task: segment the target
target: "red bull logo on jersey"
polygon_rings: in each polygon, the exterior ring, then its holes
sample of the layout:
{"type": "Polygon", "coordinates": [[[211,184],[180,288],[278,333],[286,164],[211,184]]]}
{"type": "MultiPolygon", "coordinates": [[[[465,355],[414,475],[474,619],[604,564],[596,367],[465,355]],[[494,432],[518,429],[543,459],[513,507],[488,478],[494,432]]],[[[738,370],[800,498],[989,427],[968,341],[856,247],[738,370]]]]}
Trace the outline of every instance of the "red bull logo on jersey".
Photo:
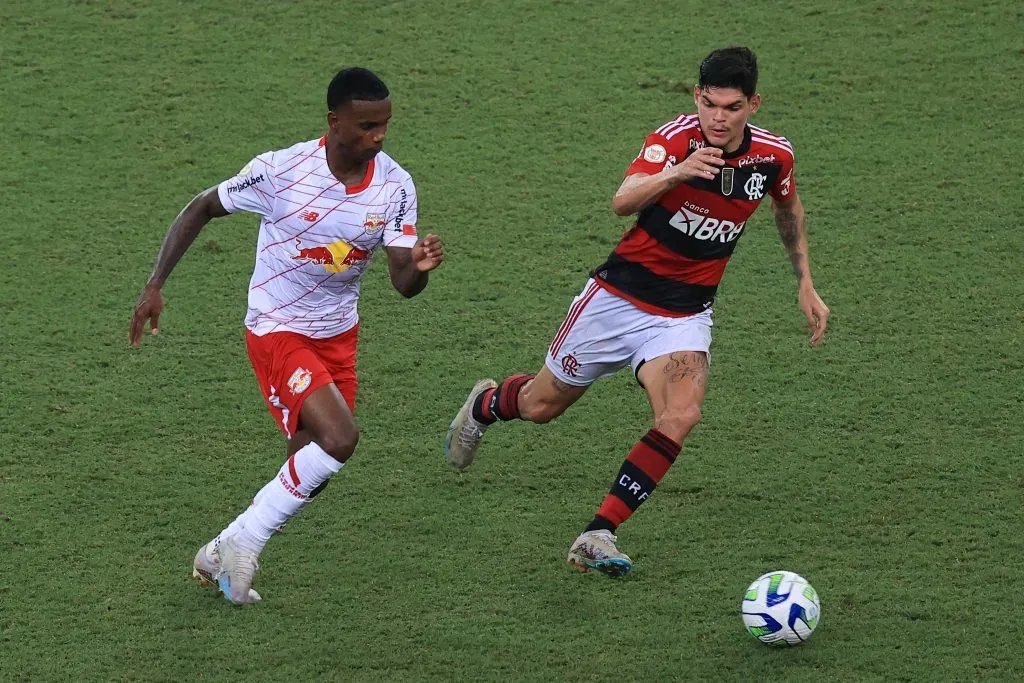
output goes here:
{"type": "Polygon", "coordinates": [[[333,273],[340,273],[366,260],[370,257],[371,252],[352,245],[342,240],[337,241],[325,246],[301,247],[301,240],[296,240],[297,254],[292,256],[292,260],[302,261],[313,264],[320,265],[327,271],[333,273]]]}
{"type": "Polygon", "coordinates": [[[368,233],[373,233],[382,229],[386,223],[386,216],[382,213],[367,213],[363,225],[364,230],[368,233]]]}
{"type": "MultiPolygon", "coordinates": [[[[696,239],[704,241],[718,241],[725,243],[733,241],[739,237],[745,225],[745,221],[737,224],[731,221],[718,219],[707,215],[703,215],[683,206],[670,220],[669,224],[678,230],[696,239]]],[[[700,207],[692,206],[708,214],[707,210],[700,207]]]]}

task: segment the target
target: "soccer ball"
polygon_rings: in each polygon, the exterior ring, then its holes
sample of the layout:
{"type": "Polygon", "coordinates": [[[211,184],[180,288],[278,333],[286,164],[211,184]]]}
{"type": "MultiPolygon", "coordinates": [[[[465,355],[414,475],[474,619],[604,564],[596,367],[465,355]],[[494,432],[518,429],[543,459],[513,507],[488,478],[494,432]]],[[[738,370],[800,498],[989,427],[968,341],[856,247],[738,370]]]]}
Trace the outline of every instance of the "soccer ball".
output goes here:
{"type": "Polygon", "coordinates": [[[819,598],[814,588],[803,578],[795,573],[787,571],[774,571],[762,575],[750,585],[744,596],[741,607],[743,621],[748,631],[763,643],[774,646],[796,646],[808,639],[820,621],[821,610],[819,598]]]}

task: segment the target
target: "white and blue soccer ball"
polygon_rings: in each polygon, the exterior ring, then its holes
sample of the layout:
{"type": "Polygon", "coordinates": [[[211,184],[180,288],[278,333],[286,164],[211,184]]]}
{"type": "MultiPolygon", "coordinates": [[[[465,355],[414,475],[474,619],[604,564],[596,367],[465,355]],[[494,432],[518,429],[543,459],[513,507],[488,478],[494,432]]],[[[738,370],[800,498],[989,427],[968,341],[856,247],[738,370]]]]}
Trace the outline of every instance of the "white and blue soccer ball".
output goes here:
{"type": "Polygon", "coordinates": [[[796,646],[806,641],[820,622],[821,612],[820,600],[814,588],[800,575],[787,571],[774,571],[762,575],[749,586],[743,598],[741,609],[743,621],[749,633],[765,644],[775,646],[796,646]]]}

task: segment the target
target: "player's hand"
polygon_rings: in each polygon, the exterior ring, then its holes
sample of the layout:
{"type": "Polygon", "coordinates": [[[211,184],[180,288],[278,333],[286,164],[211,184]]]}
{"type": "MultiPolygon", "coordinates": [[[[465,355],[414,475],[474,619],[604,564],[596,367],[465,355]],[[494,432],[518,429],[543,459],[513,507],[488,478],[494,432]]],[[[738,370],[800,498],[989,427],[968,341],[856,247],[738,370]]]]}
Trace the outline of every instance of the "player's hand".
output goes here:
{"type": "Polygon", "coordinates": [[[429,234],[422,238],[413,246],[411,257],[413,263],[417,270],[421,272],[428,272],[438,267],[444,261],[444,249],[440,238],[433,234],[429,234]]]}
{"type": "Polygon", "coordinates": [[[154,285],[146,285],[136,304],[131,321],[129,341],[132,347],[137,347],[141,344],[143,336],[143,329],[146,322],[150,320],[150,332],[153,336],[158,334],[158,318],[164,307],[164,301],[159,287],[154,285]]]}
{"type": "Polygon", "coordinates": [[[696,178],[703,179],[712,179],[719,174],[721,167],[726,164],[722,157],[722,150],[715,147],[704,147],[695,151],[681,163],[673,167],[672,170],[681,182],[696,178]]]}
{"type": "Polygon", "coordinates": [[[818,346],[823,340],[827,328],[830,311],[812,285],[800,286],[798,301],[801,310],[806,317],[808,329],[811,333],[810,343],[814,346],[818,346]]]}

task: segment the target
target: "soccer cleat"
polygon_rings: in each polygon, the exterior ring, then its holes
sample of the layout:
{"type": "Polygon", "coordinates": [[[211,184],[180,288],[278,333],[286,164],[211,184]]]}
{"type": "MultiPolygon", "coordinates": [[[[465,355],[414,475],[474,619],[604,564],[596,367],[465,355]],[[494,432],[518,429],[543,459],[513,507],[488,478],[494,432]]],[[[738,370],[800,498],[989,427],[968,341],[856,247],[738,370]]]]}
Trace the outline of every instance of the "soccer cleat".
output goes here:
{"type": "Polygon", "coordinates": [[[574,565],[582,572],[594,569],[613,577],[625,576],[632,568],[632,563],[629,557],[619,551],[615,546],[616,538],[609,530],[597,530],[583,532],[573,544],[568,555],[568,562],[574,565]]]}
{"type": "MultiPolygon", "coordinates": [[[[215,545],[216,541],[212,541],[198,549],[194,560],[192,576],[200,585],[214,587],[220,592],[218,581],[222,568],[220,555],[215,545]]],[[[249,602],[257,602],[261,600],[259,594],[250,588],[249,595],[249,602]]]]}
{"type": "Polygon", "coordinates": [[[220,556],[215,547],[214,541],[211,542],[201,547],[197,552],[194,559],[192,576],[203,586],[216,583],[221,570],[220,556]]]}
{"type": "Polygon", "coordinates": [[[221,540],[220,547],[216,550],[220,560],[220,570],[216,577],[217,585],[226,598],[231,602],[238,605],[258,602],[262,599],[259,594],[251,588],[254,574],[259,569],[258,552],[243,547],[237,544],[233,536],[221,540]]]}
{"type": "Polygon", "coordinates": [[[447,462],[453,467],[459,470],[465,469],[472,463],[484,432],[487,426],[476,421],[472,415],[473,404],[482,392],[496,387],[497,383],[491,379],[484,379],[476,383],[450,426],[446,436],[444,447],[447,462]]]}

